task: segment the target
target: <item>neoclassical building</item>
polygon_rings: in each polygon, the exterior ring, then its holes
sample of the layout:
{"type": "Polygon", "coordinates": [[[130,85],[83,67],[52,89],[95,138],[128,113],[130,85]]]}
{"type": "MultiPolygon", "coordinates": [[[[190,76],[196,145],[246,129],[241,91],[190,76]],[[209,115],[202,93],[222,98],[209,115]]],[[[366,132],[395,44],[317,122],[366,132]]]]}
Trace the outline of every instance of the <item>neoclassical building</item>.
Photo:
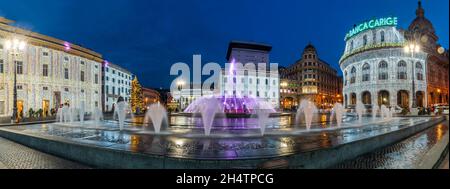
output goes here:
{"type": "Polygon", "coordinates": [[[432,24],[424,16],[424,12],[420,0],[416,12],[417,18],[413,21],[407,30],[397,29],[397,17],[378,18],[366,21],[352,28],[345,37],[346,45],[344,53],[340,60],[340,66],[344,74],[344,103],[346,107],[353,107],[358,100],[370,107],[378,105],[405,107],[412,108],[414,103],[418,107],[424,107],[437,103],[448,103],[448,51],[436,43],[437,39],[432,24]]]}
{"type": "Polygon", "coordinates": [[[91,112],[95,107],[101,108],[101,77],[102,57],[100,54],[86,48],[61,40],[16,27],[10,24],[14,22],[0,16],[0,117],[11,117],[13,109],[14,69],[16,69],[17,77],[17,107],[19,116],[26,116],[29,109],[37,110],[42,109],[45,117],[52,109],[58,107],[60,104],[68,102],[72,107],[79,107],[83,102],[87,112],[91,112]],[[14,51],[7,42],[16,39],[27,42],[23,49],[14,51]]]}
{"type": "Polygon", "coordinates": [[[421,1],[419,1],[417,10],[416,11],[416,17],[409,26],[407,32],[405,32],[405,36],[408,40],[413,41],[420,45],[422,51],[427,53],[426,65],[427,75],[426,73],[427,89],[427,98],[428,104],[448,104],[449,96],[449,51],[436,42],[439,39],[432,24],[425,16],[425,11],[422,6],[421,1]]]}
{"type": "Polygon", "coordinates": [[[404,36],[404,32],[397,29],[397,17],[388,17],[369,20],[356,26],[345,36],[346,44],[345,51],[340,61],[340,66],[344,75],[344,85],[343,89],[344,97],[344,103],[346,107],[354,107],[358,100],[370,107],[383,104],[388,106],[411,107],[413,102],[413,93],[415,93],[417,106],[427,106],[427,101],[425,97],[427,88],[425,75],[426,71],[426,53],[418,49],[408,52],[403,49],[408,43],[404,36]]]}
{"type": "Polygon", "coordinates": [[[280,103],[284,109],[295,109],[302,100],[309,100],[315,103],[316,107],[325,109],[331,108],[334,103],[338,102],[342,102],[342,95],[341,91],[342,87],[342,78],[337,74],[337,70],[330,66],[330,64],[319,58],[316,48],[312,44],[308,44],[304,49],[301,55],[301,58],[287,68],[281,68],[280,73],[282,80],[280,89],[281,101],[280,103]]]}

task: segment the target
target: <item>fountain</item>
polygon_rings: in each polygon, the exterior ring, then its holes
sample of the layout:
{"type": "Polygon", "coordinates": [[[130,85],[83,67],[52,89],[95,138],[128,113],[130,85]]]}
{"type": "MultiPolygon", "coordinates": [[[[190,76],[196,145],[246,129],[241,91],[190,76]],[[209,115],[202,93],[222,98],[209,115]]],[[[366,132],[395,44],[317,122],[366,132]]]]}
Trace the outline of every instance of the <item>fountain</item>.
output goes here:
{"type": "Polygon", "coordinates": [[[339,127],[341,126],[343,114],[346,112],[345,108],[343,107],[341,103],[335,103],[333,107],[332,112],[330,118],[331,120],[331,122],[334,116],[336,117],[337,125],[339,127]]]}
{"type": "Polygon", "coordinates": [[[376,119],[377,113],[379,108],[377,104],[376,106],[375,103],[372,107],[372,118],[375,119],[376,119]]]}
{"type": "Polygon", "coordinates": [[[384,121],[385,119],[385,121],[389,119],[390,110],[383,104],[384,105],[381,105],[380,112],[380,116],[384,121]]]}
{"type": "Polygon", "coordinates": [[[81,123],[84,124],[85,107],[85,103],[83,101],[80,105],[79,112],[79,118],[81,123]]]}
{"type": "Polygon", "coordinates": [[[161,128],[162,122],[164,120],[168,121],[167,118],[167,112],[165,108],[158,102],[159,103],[151,104],[147,111],[144,118],[144,126],[149,124],[149,119],[151,119],[152,123],[155,133],[159,133],[161,128]]]}
{"type": "Polygon", "coordinates": [[[123,97],[120,96],[116,104],[116,108],[114,109],[113,118],[114,118],[117,113],[117,115],[119,124],[119,128],[121,132],[122,131],[124,126],[124,123],[126,118],[127,112],[130,112],[131,115],[131,109],[128,104],[124,101],[123,97]]]}
{"type": "Polygon", "coordinates": [[[56,116],[56,121],[60,120],[59,121],[59,122],[63,122],[63,108],[61,107],[59,108],[58,108],[56,116]]]}
{"type": "Polygon", "coordinates": [[[203,101],[204,104],[200,107],[200,111],[205,135],[209,137],[210,133],[215,116],[217,113],[221,112],[222,108],[220,104],[217,100],[216,98],[212,97],[208,98],[204,98],[203,101]]]}
{"type": "Polygon", "coordinates": [[[93,119],[95,123],[100,123],[100,120],[104,119],[103,118],[103,114],[101,109],[99,108],[95,108],[92,113],[92,119],[93,119]]]}
{"type": "Polygon", "coordinates": [[[315,105],[311,101],[307,100],[302,100],[296,114],[296,120],[299,120],[301,113],[303,113],[305,118],[306,130],[309,130],[311,126],[312,120],[315,112],[316,113],[317,113],[317,109],[315,105]]]}
{"type": "Polygon", "coordinates": [[[361,122],[362,121],[362,117],[366,110],[364,105],[359,99],[356,104],[355,110],[358,116],[358,120],[361,122]]]}
{"type": "Polygon", "coordinates": [[[69,107],[67,103],[63,105],[62,112],[63,118],[63,122],[69,122],[70,113],[69,111],[69,107]]]}
{"type": "Polygon", "coordinates": [[[258,121],[258,125],[260,129],[261,135],[262,136],[264,135],[267,124],[266,123],[268,119],[271,112],[271,110],[265,109],[258,106],[256,110],[256,113],[258,121]]]}

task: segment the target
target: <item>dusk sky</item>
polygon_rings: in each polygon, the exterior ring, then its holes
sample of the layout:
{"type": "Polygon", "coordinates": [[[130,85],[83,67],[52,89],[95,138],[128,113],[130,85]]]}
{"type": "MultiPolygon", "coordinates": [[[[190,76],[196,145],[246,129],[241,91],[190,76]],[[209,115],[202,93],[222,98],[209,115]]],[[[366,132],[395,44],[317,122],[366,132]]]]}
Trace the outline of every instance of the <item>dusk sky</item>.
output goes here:
{"type": "MultiPolygon", "coordinates": [[[[213,0],[185,0],[136,1],[64,0],[10,0],[1,2],[0,15],[17,22],[16,25],[30,30],[84,46],[102,54],[105,59],[121,66],[137,75],[142,85],[148,87],[162,87],[167,88],[175,76],[170,76],[169,71],[172,64],[178,62],[192,63],[192,54],[202,54],[202,63],[215,62],[224,64],[228,43],[233,40],[260,42],[272,45],[273,49],[270,55],[271,62],[278,63],[283,66],[287,66],[299,59],[304,47],[310,42],[315,46],[321,59],[326,61],[341,72],[337,65],[344,48],[344,36],[353,25],[375,17],[398,16],[399,28],[407,28],[414,18],[417,5],[417,0],[374,0],[368,1],[346,0],[281,1],[255,0],[229,0],[225,1],[213,0]]],[[[425,15],[433,24],[441,45],[448,49],[449,19],[449,0],[423,0],[425,15]]]]}

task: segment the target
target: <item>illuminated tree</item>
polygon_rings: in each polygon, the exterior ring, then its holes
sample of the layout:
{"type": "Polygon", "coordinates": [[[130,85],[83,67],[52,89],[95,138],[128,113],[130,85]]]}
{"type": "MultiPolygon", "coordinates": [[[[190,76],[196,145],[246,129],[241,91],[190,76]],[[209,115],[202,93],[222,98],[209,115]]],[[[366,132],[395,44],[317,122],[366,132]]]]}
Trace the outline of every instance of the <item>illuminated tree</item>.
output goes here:
{"type": "Polygon", "coordinates": [[[135,77],[132,81],[131,92],[131,100],[130,100],[132,112],[135,113],[139,110],[139,112],[143,110],[144,107],[143,96],[142,88],[136,76],[135,77]]]}

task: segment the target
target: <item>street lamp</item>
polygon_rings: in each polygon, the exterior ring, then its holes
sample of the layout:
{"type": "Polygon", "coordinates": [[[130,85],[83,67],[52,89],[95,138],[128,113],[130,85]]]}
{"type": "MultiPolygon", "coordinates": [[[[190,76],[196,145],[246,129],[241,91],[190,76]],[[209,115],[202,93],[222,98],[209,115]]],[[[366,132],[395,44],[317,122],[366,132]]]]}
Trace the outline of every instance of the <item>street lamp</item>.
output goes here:
{"type": "Polygon", "coordinates": [[[20,51],[24,51],[26,46],[26,42],[25,41],[15,38],[11,40],[6,40],[4,45],[6,50],[13,53],[12,54],[12,59],[14,66],[14,77],[13,96],[13,114],[11,118],[11,122],[15,122],[18,123],[19,121],[17,109],[17,62],[15,61],[15,57],[17,56],[20,51]]]}
{"type": "Polygon", "coordinates": [[[179,101],[180,105],[180,111],[181,113],[182,105],[182,98],[181,91],[183,87],[183,85],[186,83],[182,80],[178,80],[180,81],[177,81],[177,85],[179,93],[180,93],[180,97],[179,101]]]}
{"type": "Polygon", "coordinates": [[[412,63],[412,92],[413,96],[412,103],[412,108],[416,108],[416,104],[415,79],[415,70],[414,57],[414,53],[418,53],[420,50],[420,46],[414,42],[411,42],[408,46],[408,43],[404,48],[404,50],[405,52],[410,54],[411,55],[412,63]]]}

